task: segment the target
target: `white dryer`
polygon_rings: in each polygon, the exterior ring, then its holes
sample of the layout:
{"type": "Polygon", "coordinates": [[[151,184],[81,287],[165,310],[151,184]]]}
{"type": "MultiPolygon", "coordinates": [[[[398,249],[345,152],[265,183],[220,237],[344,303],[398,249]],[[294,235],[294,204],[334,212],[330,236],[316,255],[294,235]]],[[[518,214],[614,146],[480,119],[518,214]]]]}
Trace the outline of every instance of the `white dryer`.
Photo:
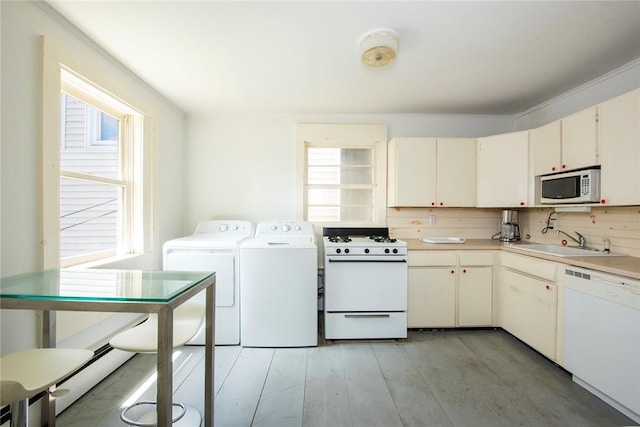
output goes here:
{"type": "Polygon", "coordinates": [[[317,346],[317,313],[317,247],[312,224],[307,222],[287,221],[264,221],[257,224],[255,237],[241,243],[240,254],[242,261],[240,266],[241,308],[241,345],[248,347],[294,347],[317,346]]]}
{"type": "MultiPolygon", "coordinates": [[[[207,220],[199,223],[193,235],[180,238],[166,242],[163,246],[163,270],[199,271],[211,271],[216,273],[215,344],[220,345],[237,345],[240,341],[240,301],[239,278],[239,245],[242,240],[249,238],[253,235],[253,225],[247,221],[225,220],[207,220]]],[[[204,345],[204,327],[189,344],[204,345]]],[[[205,299],[204,291],[198,297],[205,299]]]]}

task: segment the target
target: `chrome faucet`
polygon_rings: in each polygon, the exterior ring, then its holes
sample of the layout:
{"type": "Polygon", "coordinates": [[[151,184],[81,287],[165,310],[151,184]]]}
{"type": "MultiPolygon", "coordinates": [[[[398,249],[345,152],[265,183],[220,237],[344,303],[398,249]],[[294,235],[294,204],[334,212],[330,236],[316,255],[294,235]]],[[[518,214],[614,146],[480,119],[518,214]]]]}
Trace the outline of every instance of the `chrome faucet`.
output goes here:
{"type": "Polygon", "coordinates": [[[577,243],[581,249],[586,247],[586,238],[582,235],[576,231],[575,230],[575,234],[578,236],[578,240],[572,236],[561,230],[557,229],[555,234],[559,234],[561,233],[577,243]]]}

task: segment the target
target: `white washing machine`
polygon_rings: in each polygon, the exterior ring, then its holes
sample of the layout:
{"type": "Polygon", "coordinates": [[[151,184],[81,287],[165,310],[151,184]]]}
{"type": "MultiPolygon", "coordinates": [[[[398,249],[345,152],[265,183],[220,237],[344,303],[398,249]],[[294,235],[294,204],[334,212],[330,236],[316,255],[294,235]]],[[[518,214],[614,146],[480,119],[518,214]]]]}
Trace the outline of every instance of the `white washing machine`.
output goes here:
{"type": "Polygon", "coordinates": [[[241,345],[248,347],[294,347],[317,346],[317,292],[317,247],[312,224],[307,222],[287,221],[264,221],[257,224],[255,237],[241,243],[240,254],[242,261],[240,266],[241,308],[241,345]]]}
{"type": "MultiPolygon", "coordinates": [[[[225,220],[207,220],[199,223],[193,235],[180,238],[166,242],[163,246],[163,270],[199,271],[212,271],[216,273],[216,290],[215,341],[216,345],[237,345],[240,341],[240,301],[239,278],[239,245],[242,240],[252,237],[253,233],[253,225],[247,221],[225,220]]],[[[198,334],[187,344],[204,345],[204,325],[198,334]]],[[[206,298],[203,291],[198,297],[206,298]]]]}

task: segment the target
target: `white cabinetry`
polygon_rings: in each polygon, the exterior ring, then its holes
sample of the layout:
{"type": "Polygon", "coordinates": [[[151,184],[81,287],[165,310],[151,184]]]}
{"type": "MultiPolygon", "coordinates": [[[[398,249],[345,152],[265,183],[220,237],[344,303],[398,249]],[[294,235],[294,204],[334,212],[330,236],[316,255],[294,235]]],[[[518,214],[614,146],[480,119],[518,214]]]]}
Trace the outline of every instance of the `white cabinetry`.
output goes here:
{"type": "Polygon", "coordinates": [[[557,326],[558,310],[557,263],[543,261],[530,257],[517,255],[509,253],[503,253],[501,271],[501,299],[500,303],[501,311],[502,327],[509,332],[552,360],[557,360],[557,344],[558,330],[557,326]]]}
{"type": "Polygon", "coordinates": [[[612,205],[640,205],[640,88],[633,91],[605,102],[600,105],[599,133],[601,169],[601,196],[603,204],[612,205]]]}
{"type": "Polygon", "coordinates": [[[572,170],[579,169],[598,164],[597,126],[598,122],[598,108],[594,106],[573,114],[562,119],[562,162],[560,166],[561,170],[572,170]]]}
{"type": "Polygon", "coordinates": [[[408,327],[443,327],[488,326],[492,325],[493,271],[494,256],[492,251],[410,251],[409,256],[408,321],[408,327]]]}
{"type": "Polygon", "coordinates": [[[559,120],[530,131],[530,138],[533,176],[543,175],[559,171],[562,163],[561,156],[561,135],[562,129],[560,120],[559,120]]]}
{"type": "Polygon", "coordinates": [[[475,172],[476,166],[475,139],[463,138],[394,138],[388,145],[388,206],[433,207],[437,206],[450,207],[475,207],[475,172]]]}
{"type": "Polygon", "coordinates": [[[528,160],[529,131],[522,131],[482,138],[478,138],[477,147],[477,207],[517,207],[532,206],[528,201],[529,187],[528,160]]]}

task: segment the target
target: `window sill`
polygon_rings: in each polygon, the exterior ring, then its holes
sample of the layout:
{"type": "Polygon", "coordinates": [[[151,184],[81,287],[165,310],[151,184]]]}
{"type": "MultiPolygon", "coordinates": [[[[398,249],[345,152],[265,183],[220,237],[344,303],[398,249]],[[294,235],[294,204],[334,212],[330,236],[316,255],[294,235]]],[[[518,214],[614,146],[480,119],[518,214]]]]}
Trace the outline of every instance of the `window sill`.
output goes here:
{"type": "Polygon", "coordinates": [[[68,268],[75,269],[102,268],[120,268],[111,264],[116,264],[122,262],[128,262],[143,256],[140,254],[128,254],[118,256],[110,257],[88,262],[76,264],[68,267],[68,268]]]}

